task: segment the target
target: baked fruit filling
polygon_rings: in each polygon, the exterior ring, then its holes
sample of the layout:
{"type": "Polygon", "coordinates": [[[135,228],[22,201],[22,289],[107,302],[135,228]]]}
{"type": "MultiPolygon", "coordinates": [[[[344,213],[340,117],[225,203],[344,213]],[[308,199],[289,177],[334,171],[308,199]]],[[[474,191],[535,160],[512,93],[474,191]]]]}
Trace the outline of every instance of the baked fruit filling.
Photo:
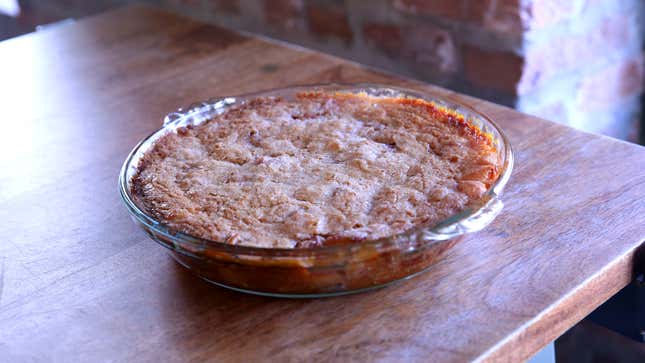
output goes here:
{"type": "Polygon", "coordinates": [[[133,181],[132,193],[137,204],[154,218],[176,230],[198,237],[232,244],[273,248],[305,248],[345,243],[355,243],[395,235],[420,226],[432,226],[478,201],[499,175],[500,160],[491,138],[455,112],[430,102],[407,98],[380,97],[348,93],[302,92],[293,100],[277,98],[258,98],[234,107],[200,125],[181,128],[160,138],[143,157],[133,181]]]}

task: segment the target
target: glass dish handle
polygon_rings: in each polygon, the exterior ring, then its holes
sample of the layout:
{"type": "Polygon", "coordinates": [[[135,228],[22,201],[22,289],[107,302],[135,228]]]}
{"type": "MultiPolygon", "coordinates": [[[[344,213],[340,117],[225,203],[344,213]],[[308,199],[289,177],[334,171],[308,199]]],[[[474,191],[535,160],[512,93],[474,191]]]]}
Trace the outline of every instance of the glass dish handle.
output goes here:
{"type": "Polygon", "coordinates": [[[236,98],[232,97],[227,97],[225,98],[216,98],[201,102],[192,104],[184,108],[180,108],[176,111],[168,114],[164,117],[162,125],[165,127],[171,125],[178,127],[186,126],[190,124],[198,124],[224,112],[228,107],[236,103],[236,98]]]}

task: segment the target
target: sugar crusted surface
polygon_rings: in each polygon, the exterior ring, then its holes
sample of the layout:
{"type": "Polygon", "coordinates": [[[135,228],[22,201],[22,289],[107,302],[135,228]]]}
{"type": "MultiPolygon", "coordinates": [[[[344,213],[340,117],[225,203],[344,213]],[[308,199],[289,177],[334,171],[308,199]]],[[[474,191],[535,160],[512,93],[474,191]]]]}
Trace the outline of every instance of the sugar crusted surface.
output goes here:
{"type": "Polygon", "coordinates": [[[421,225],[433,225],[458,212],[480,197],[497,177],[499,160],[490,140],[465,122],[425,101],[349,94],[303,93],[294,100],[259,98],[235,107],[200,125],[180,129],[159,139],[145,155],[133,180],[133,193],[136,203],[154,217],[173,228],[198,237],[234,244],[275,248],[314,247],[342,241],[356,242],[391,236],[421,225]]]}

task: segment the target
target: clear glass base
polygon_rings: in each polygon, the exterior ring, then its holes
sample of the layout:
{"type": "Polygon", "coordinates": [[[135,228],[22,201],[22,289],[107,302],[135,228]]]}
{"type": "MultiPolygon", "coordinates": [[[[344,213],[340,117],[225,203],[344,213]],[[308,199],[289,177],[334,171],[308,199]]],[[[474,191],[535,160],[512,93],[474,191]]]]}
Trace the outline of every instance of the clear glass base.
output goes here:
{"type": "Polygon", "coordinates": [[[375,290],[383,288],[398,282],[407,280],[417,276],[426,271],[430,267],[400,279],[381,284],[359,289],[340,291],[320,293],[289,294],[285,293],[269,292],[250,290],[232,286],[211,280],[199,274],[186,264],[178,259],[172,254],[172,253],[168,254],[179,264],[184,267],[203,280],[220,287],[238,292],[261,296],[270,297],[283,298],[298,299],[319,298],[334,297],[361,293],[375,290]]]}
{"type": "Polygon", "coordinates": [[[388,283],[355,290],[342,291],[326,293],[304,294],[294,294],[274,293],[250,290],[234,287],[213,281],[203,276],[197,275],[199,277],[204,280],[217,286],[239,292],[255,295],[280,298],[289,298],[294,299],[301,298],[303,299],[312,298],[333,297],[347,295],[370,291],[382,288],[397,281],[393,281],[388,283]]]}

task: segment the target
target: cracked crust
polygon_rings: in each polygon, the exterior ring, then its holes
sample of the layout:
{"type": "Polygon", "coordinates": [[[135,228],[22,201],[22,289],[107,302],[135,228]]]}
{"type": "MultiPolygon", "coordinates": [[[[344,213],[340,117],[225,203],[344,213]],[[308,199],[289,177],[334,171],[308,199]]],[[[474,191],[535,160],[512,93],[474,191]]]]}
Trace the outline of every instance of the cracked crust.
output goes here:
{"type": "Polygon", "coordinates": [[[133,194],[138,205],[157,219],[173,228],[198,237],[234,244],[275,248],[294,248],[346,243],[391,236],[421,225],[433,225],[458,212],[480,197],[498,177],[499,161],[490,138],[466,122],[461,115],[428,102],[415,99],[377,97],[344,93],[335,94],[307,92],[290,101],[278,98],[260,98],[248,101],[198,126],[182,128],[159,139],[145,155],[133,180],[133,194]]]}

